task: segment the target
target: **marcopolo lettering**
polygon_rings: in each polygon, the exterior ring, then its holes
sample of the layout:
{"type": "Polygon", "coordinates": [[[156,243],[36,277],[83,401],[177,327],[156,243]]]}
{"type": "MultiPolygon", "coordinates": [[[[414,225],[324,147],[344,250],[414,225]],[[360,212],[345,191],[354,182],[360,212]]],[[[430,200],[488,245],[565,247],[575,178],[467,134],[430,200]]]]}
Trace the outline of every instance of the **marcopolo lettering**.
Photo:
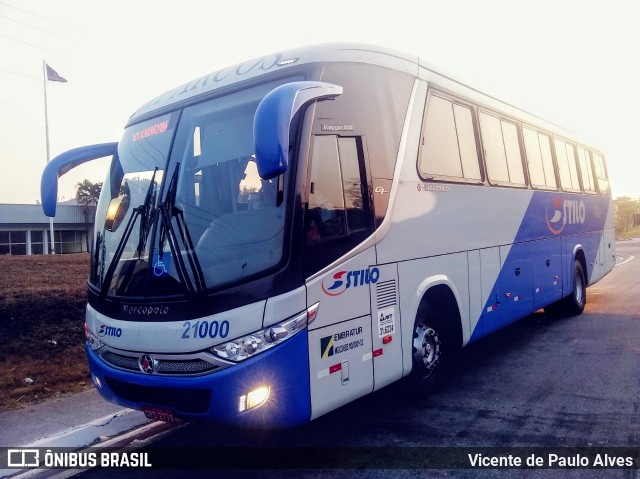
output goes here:
{"type": "Polygon", "coordinates": [[[170,310],[169,306],[159,305],[161,306],[141,306],[123,305],[122,314],[127,315],[135,315],[158,316],[167,315],[170,310]]]}

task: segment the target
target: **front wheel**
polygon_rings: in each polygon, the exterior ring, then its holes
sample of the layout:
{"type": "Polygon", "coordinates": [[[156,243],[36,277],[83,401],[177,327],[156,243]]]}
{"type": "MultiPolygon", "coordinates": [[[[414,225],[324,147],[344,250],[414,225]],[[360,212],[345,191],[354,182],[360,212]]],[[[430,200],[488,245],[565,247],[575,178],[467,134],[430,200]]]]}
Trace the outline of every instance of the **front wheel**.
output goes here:
{"type": "Polygon", "coordinates": [[[417,319],[415,323],[413,335],[412,350],[413,367],[411,377],[414,391],[420,396],[424,396],[432,393],[440,382],[442,377],[443,364],[442,357],[444,351],[443,337],[441,328],[435,326],[435,322],[430,320],[428,315],[417,319]]]}
{"type": "Polygon", "coordinates": [[[440,352],[441,340],[437,331],[426,323],[421,321],[416,326],[414,331],[413,348],[413,358],[416,369],[416,373],[422,380],[427,381],[434,376],[439,365],[441,350],[440,352]]]}

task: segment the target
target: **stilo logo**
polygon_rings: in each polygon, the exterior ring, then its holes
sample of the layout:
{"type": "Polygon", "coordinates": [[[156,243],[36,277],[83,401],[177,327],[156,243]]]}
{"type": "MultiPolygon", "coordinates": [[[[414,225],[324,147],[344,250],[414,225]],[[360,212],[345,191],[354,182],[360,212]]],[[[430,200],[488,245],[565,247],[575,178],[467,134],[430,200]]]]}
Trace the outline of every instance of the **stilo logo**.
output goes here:
{"type": "Polygon", "coordinates": [[[583,201],[562,199],[561,197],[555,197],[553,203],[553,212],[551,218],[549,216],[549,208],[545,209],[546,223],[548,228],[553,234],[558,235],[562,233],[566,225],[579,224],[584,224],[586,219],[586,208],[583,201]]]}
{"type": "Polygon", "coordinates": [[[99,329],[97,333],[99,337],[109,336],[114,337],[121,337],[122,333],[122,329],[105,325],[106,324],[101,324],[99,329]]]}
{"type": "Polygon", "coordinates": [[[330,296],[337,296],[343,293],[348,289],[352,287],[356,287],[364,285],[373,284],[377,283],[380,273],[378,267],[364,270],[340,271],[336,273],[330,278],[326,278],[322,284],[322,289],[324,293],[330,296]],[[331,286],[327,286],[330,282],[331,286]]]}

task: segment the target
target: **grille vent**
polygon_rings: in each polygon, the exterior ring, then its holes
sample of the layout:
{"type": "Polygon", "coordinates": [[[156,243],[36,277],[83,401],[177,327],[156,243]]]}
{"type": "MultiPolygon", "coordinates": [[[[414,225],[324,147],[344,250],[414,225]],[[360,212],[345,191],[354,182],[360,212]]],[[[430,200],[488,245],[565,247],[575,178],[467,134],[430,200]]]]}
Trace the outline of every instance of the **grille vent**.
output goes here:
{"type": "Polygon", "coordinates": [[[396,305],[397,301],[396,280],[389,280],[377,283],[376,288],[377,304],[377,308],[380,309],[387,307],[396,305]]]}
{"type": "MultiPolygon", "coordinates": [[[[173,359],[159,358],[157,363],[156,374],[165,375],[193,375],[202,374],[215,371],[220,366],[200,359],[173,359]]],[[[140,372],[138,365],[138,356],[134,357],[116,353],[111,351],[105,351],[100,357],[106,362],[116,368],[134,372],[140,372]]]]}

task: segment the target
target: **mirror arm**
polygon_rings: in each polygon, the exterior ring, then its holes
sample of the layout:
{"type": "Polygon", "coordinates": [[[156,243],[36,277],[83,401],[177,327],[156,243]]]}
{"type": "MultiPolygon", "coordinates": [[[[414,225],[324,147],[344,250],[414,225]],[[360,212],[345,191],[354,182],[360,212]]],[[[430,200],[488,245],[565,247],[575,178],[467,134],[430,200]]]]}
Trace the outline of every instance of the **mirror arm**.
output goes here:
{"type": "Polygon", "coordinates": [[[77,166],[89,161],[104,157],[117,155],[117,149],[118,143],[112,142],[82,147],[73,149],[59,155],[52,159],[46,166],[42,174],[41,181],[41,201],[43,210],[45,215],[51,217],[55,216],[56,210],[58,187],[58,178],[77,166]]]}
{"type": "MultiPolygon", "coordinates": [[[[286,171],[288,162],[290,139],[290,124],[296,114],[304,107],[314,101],[333,99],[343,93],[343,88],[338,85],[315,81],[301,81],[284,84],[274,89],[265,96],[258,106],[254,120],[254,129],[255,149],[259,176],[265,180],[273,178],[286,171]],[[262,158],[267,159],[277,159],[275,166],[268,171],[264,170],[262,158]]],[[[273,161],[265,161],[269,165],[273,166],[273,161]]]]}

